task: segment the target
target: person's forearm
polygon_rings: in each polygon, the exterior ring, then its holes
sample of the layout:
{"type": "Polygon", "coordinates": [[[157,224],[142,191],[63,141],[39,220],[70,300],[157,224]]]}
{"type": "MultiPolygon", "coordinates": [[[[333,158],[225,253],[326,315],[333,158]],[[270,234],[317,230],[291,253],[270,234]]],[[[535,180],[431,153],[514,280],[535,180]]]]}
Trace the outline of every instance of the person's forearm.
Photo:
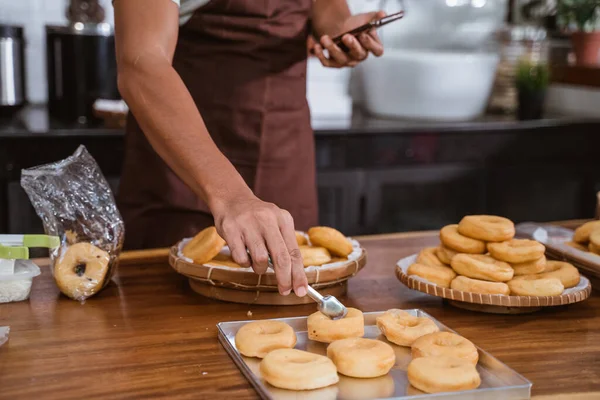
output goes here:
{"type": "Polygon", "coordinates": [[[153,148],[174,172],[199,196],[206,201],[211,209],[223,201],[242,194],[249,194],[250,190],[234,167],[218,149],[210,136],[190,94],[178,74],[166,60],[154,59],[149,55],[147,60],[142,57],[132,62],[122,62],[119,67],[119,86],[121,93],[137,120],[153,148]]]}
{"type": "Polygon", "coordinates": [[[341,26],[348,17],[350,17],[351,13],[346,0],[315,0],[312,11],[312,23],[314,34],[317,38],[323,35],[336,35],[341,34],[340,30],[341,26]]]}

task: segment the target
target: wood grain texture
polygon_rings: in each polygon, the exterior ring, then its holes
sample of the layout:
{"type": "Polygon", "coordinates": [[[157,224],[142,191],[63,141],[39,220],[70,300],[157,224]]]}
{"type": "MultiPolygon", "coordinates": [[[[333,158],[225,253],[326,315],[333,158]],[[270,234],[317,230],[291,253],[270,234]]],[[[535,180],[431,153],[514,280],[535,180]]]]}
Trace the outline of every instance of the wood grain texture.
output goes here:
{"type": "MultiPolygon", "coordinates": [[[[72,399],[137,399],[141,398],[198,399],[228,398],[257,399],[256,394],[217,342],[216,322],[248,319],[248,311],[252,312],[251,319],[308,315],[316,309],[313,305],[274,307],[224,303],[202,297],[192,292],[186,278],[178,274],[166,264],[124,266],[118,270],[113,283],[95,298],[90,299],[83,305],[60,296],[47,269],[35,280],[31,301],[0,305],[0,325],[11,325],[10,341],[0,348],[0,397],[14,399],[49,398],[72,399]]],[[[366,240],[363,244],[369,255],[368,266],[349,282],[348,295],[342,298],[345,304],[366,311],[377,311],[392,308],[420,308],[485,349],[533,382],[533,395],[547,395],[600,392],[600,297],[596,292],[585,302],[523,315],[502,315],[475,313],[444,304],[442,300],[404,287],[394,276],[394,267],[397,260],[438,242],[434,235],[418,235],[397,239],[366,240]]]]}

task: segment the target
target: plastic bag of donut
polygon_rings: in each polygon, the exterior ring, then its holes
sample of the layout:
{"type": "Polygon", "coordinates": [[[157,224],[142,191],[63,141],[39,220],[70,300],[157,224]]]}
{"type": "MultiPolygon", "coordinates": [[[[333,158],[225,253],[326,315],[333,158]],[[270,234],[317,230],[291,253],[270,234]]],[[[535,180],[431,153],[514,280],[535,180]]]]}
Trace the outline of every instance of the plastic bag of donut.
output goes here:
{"type": "Polygon", "coordinates": [[[28,196],[38,216],[42,219],[46,233],[61,238],[61,245],[50,253],[52,272],[56,283],[63,294],[75,300],[82,301],[96,294],[109,283],[117,265],[124,238],[124,223],[118,210],[111,190],[97,163],[84,146],[80,146],[72,156],[60,161],[27,169],[22,171],[21,184],[28,196]]]}
{"type": "MultiPolygon", "coordinates": [[[[415,263],[410,266],[407,271],[408,275],[418,276],[441,287],[472,293],[527,296],[556,296],[577,285],[580,279],[578,270],[572,264],[546,260],[544,245],[534,240],[526,239],[514,239],[515,229],[513,222],[504,217],[484,215],[465,216],[458,224],[445,226],[440,231],[440,246],[423,249],[418,255],[415,263]]],[[[592,237],[600,244],[600,229],[594,231],[594,227],[600,228],[600,220],[583,227],[575,237],[580,243],[589,242],[593,247],[592,237]]]]}
{"type": "MultiPolygon", "coordinates": [[[[310,228],[307,233],[296,232],[296,240],[303,259],[304,267],[319,266],[347,259],[354,249],[349,239],[340,232],[332,228],[322,226],[310,228]]],[[[207,264],[212,266],[241,267],[229,256],[221,253],[226,244],[225,240],[218,235],[217,229],[213,226],[205,229],[200,232],[184,245],[182,252],[184,256],[192,260],[199,265],[207,264]]]]}

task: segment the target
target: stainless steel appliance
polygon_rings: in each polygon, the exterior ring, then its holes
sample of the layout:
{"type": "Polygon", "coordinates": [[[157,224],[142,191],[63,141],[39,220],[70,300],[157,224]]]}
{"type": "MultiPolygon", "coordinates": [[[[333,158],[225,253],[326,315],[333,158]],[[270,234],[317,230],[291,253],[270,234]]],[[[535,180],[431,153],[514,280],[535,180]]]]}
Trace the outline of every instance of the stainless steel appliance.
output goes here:
{"type": "Polygon", "coordinates": [[[120,97],[117,86],[117,73],[114,38],[112,27],[105,23],[87,23],[77,22],[67,26],[46,26],[47,44],[48,109],[51,116],[64,122],[73,122],[85,124],[100,122],[93,114],[93,104],[98,99],[118,100],[120,97]]]}
{"type": "Polygon", "coordinates": [[[2,115],[11,114],[24,105],[26,100],[25,90],[24,47],[23,28],[18,26],[0,25],[0,112],[2,115]]]}

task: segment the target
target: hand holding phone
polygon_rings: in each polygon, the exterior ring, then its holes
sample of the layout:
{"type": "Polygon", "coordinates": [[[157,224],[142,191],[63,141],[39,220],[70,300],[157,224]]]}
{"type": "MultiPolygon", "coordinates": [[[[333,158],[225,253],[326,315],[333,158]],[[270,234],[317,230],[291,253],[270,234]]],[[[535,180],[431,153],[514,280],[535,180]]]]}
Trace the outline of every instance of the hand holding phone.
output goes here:
{"type": "Polygon", "coordinates": [[[395,21],[402,19],[404,15],[404,11],[400,11],[400,12],[384,17],[378,20],[373,21],[360,26],[354,29],[344,33],[332,39],[335,44],[343,51],[347,53],[349,52],[349,48],[343,43],[342,39],[344,36],[349,34],[357,37],[361,34],[388,24],[395,21]]]}

